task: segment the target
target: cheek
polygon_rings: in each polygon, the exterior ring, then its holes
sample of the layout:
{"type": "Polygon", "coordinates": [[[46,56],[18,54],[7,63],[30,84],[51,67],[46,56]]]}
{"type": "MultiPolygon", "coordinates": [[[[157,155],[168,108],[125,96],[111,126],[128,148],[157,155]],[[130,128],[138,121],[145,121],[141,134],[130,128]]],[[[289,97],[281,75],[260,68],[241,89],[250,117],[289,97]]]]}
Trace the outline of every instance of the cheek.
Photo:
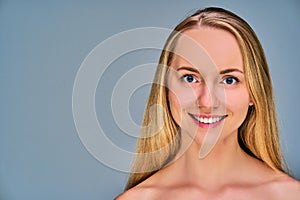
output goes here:
{"type": "Polygon", "coordinates": [[[172,116],[177,124],[180,125],[182,120],[182,114],[187,110],[191,109],[195,103],[196,99],[194,93],[191,89],[185,89],[181,90],[177,88],[176,90],[169,91],[168,94],[169,105],[172,116]]]}
{"type": "Polygon", "coordinates": [[[174,78],[169,81],[168,87],[169,91],[168,93],[169,97],[169,101],[173,103],[182,109],[183,109],[190,106],[190,105],[196,101],[197,97],[195,92],[193,88],[190,86],[186,84],[184,84],[177,80],[173,80],[176,78],[174,78]]]}
{"type": "Polygon", "coordinates": [[[194,105],[196,105],[195,103],[197,98],[194,91],[192,87],[186,85],[177,80],[175,75],[169,77],[168,84],[168,95],[169,105],[172,116],[177,124],[180,125],[182,120],[182,115],[185,111],[189,109],[194,105]]]}
{"type": "Polygon", "coordinates": [[[226,98],[226,106],[228,111],[232,113],[232,114],[239,123],[240,124],[243,122],[247,114],[249,106],[250,99],[249,94],[247,90],[241,90],[243,91],[232,93],[227,93],[226,98]]]}

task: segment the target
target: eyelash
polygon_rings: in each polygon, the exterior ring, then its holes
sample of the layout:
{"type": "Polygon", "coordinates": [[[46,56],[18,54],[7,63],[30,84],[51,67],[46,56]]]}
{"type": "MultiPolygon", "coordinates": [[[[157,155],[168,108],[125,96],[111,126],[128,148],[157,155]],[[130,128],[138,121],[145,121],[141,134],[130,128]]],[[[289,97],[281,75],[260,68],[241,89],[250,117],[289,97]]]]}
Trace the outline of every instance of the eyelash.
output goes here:
{"type": "MultiPolygon", "coordinates": [[[[223,78],[220,83],[222,83],[228,85],[233,85],[239,83],[240,81],[237,77],[231,76],[227,76],[223,78]],[[232,79],[233,81],[233,83],[226,83],[225,81],[229,79],[232,79]]],[[[196,83],[200,82],[196,76],[195,78],[195,75],[190,74],[186,74],[184,75],[180,78],[183,82],[190,83],[196,83]],[[194,79],[190,82],[187,80],[185,79],[187,78],[192,78],[194,79]]]]}
{"type": "Polygon", "coordinates": [[[194,75],[190,74],[186,74],[184,75],[180,78],[183,82],[190,83],[198,83],[199,81],[194,75]],[[191,82],[189,82],[185,79],[188,78],[191,77],[193,78],[193,81],[191,82]]]}
{"type": "Polygon", "coordinates": [[[226,76],[226,77],[222,79],[221,83],[229,85],[234,85],[240,82],[238,78],[233,76],[226,76]],[[227,81],[228,79],[232,79],[236,82],[232,83],[225,83],[226,79],[227,81]]]}

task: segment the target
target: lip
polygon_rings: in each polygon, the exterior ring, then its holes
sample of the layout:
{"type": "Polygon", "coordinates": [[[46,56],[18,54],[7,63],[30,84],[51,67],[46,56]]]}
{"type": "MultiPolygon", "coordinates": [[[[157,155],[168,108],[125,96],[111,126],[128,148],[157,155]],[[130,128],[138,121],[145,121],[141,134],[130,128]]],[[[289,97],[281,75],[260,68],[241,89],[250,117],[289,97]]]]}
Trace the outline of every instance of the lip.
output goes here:
{"type": "Polygon", "coordinates": [[[197,125],[202,128],[213,128],[219,125],[228,115],[218,115],[204,114],[200,114],[200,115],[188,113],[197,125]]]}

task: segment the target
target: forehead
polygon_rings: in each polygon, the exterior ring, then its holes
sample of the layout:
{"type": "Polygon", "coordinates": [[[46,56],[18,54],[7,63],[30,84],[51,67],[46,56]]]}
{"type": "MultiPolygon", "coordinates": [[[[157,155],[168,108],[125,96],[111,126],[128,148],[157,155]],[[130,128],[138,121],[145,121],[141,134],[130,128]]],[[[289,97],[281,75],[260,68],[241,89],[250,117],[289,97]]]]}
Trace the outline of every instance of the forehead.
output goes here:
{"type": "Polygon", "coordinates": [[[202,27],[200,28],[196,28],[190,29],[182,33],[177,42],[175,49],[175,62],[181,62],[195,66],[212,65],[216,66],[218,71],[219,71],[225,68],[232,67],[239,68],[243,71],[243,64],[242,57],[238,43],[236,39],[230,32],[220,29],[213,28],[207,27],[202,27]]]}

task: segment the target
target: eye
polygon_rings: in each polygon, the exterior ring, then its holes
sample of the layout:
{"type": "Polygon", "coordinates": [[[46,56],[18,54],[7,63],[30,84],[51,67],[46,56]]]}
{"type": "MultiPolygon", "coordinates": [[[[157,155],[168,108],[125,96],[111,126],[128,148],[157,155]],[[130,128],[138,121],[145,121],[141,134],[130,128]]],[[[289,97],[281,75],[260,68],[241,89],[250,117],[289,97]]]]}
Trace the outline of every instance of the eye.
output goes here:
{"type": "Polygon", "coordinates": [[[195,83],[199,81],[192,75],[184,75],[182,78],[183,81],[189,83],[195,83]]]}
{"type": "Polygon", "coordinates": [[[223,82],[224,84],[231,85],[235,84],[240,81],[236,78],[234,77],[226,77],[227,78],[223,79],[222,83],[223,82]]]}

